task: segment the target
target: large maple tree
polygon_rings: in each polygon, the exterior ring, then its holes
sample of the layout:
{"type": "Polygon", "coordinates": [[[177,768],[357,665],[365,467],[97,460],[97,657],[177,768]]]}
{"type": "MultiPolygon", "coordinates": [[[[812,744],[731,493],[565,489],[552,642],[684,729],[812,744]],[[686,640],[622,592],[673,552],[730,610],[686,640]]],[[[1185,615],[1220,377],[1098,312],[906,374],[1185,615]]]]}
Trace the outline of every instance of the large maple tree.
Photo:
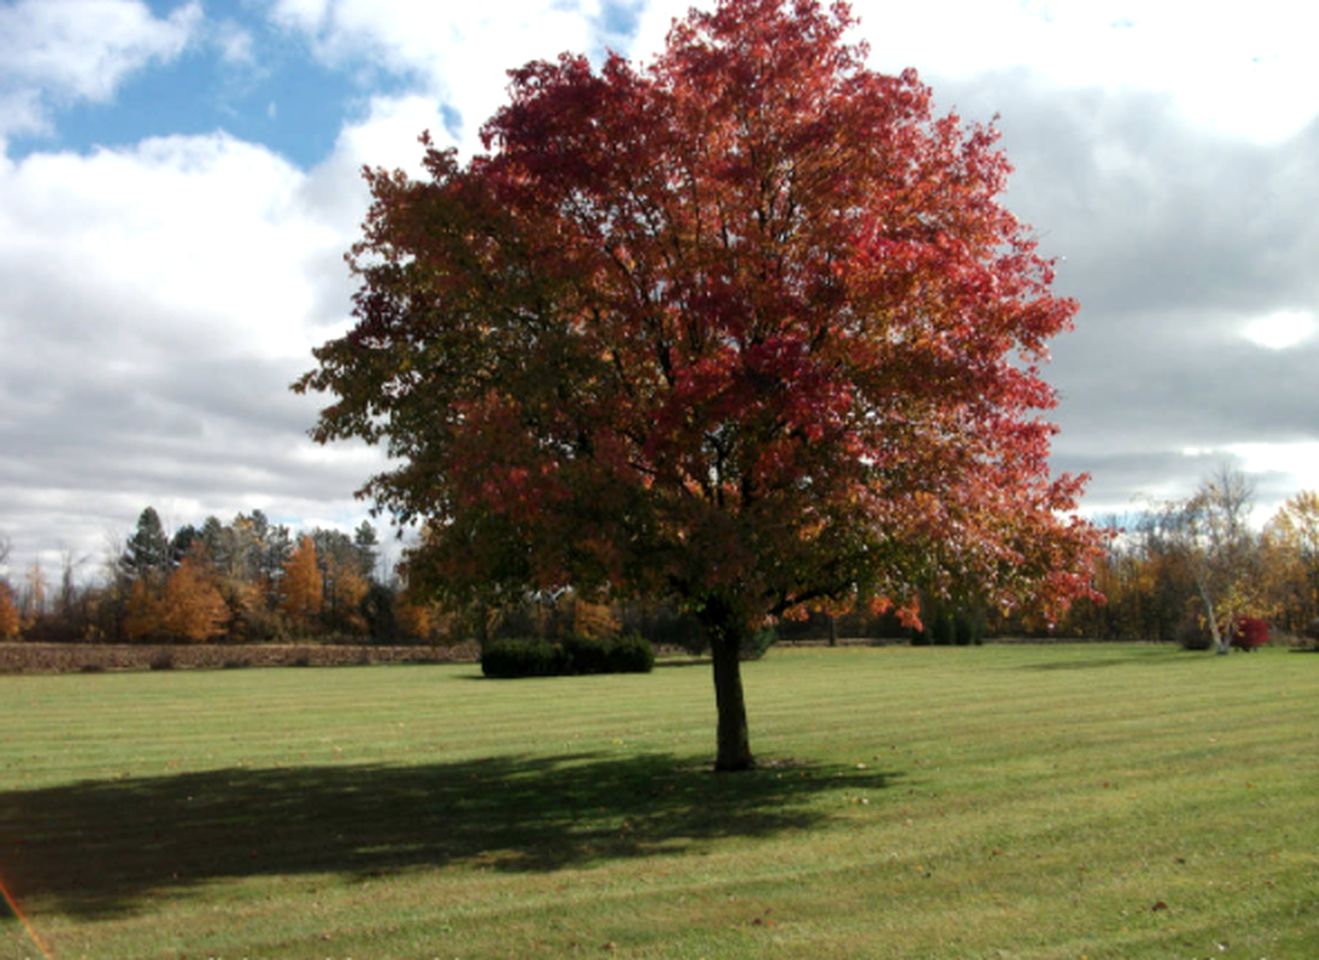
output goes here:
{"type": "Polygon", "coordinates": [[[1050,294],[1052,271],[1028,232],[998,201],[1010,169],[991,129],[932,114],[930,92],[911,70],[894,77],[867,69],[865,45],[849,44],[850,10],[809,0],[724,0],[673,25],[665,51],[644,67],[611,55],[597,71],[580,55],[512,70],[509,102],[482,128],[485,151],[465,162],[424,137],[426,178],[378,169],[365,172],[375,199],[349,260],[360,282],[353,329],[314,352],[319,364],[294,386],[336,394],[312,434],[321,442],[354,436],[385,443],[395,462],[360,491],[405,521],[423,519],[426,534],[408,559],[412,576],[457,597],[560,586],[673,599],[699,618],[711,645],[718,716],[716,767],[737,770],[752,765],[738,652],[752,630],[813,603],[891,605],[914,619],[918,594],[967,597],[1003,608],[1036,603],[1055,608],[1086,589],[1096,536],[1090,526],[1068,517],[1082,480],[1049,475],[1050,425],[1038,416],[1055,398],[1037,371],[1050,337],[1069,325],[1077,305],[1050,294]]]}

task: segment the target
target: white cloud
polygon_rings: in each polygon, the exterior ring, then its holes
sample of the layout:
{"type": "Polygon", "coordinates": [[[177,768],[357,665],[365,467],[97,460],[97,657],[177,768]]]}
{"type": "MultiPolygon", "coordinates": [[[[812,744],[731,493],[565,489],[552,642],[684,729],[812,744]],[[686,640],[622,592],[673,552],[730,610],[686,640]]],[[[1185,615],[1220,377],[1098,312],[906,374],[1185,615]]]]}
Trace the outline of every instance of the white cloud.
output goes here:
{"type": "Polygon", "coordinates": [[[649,0],[645,5],[638,22],[638,28],[632,43],[626,54],[632,60],[645,62],[650,60],[664,48],[667,35],[674,19],[682,18],[690,7],[708,7],[709,3],[702,3],[695,0],[649,0]]]}
{"type": "Polygon", "coordinates": [[[469,152],[477,147],[479,126],[505,101],[507,70],[534,59],[552,58],[564,51],[586,52],[597,48],[602,35],[600,0],[502,0],[481,4],[418,4],[402,0],[326,0],[322,2],[283,0],[270,13],[276,23],[309,36],[320,58],[335,65],[370,64],[370,69],[411,76],[420,92],[449,106],[461,120],[460,145],[469,152]]]}
{"type": "Polygon", "coordinates": [[[213,26],[211,38],[223,61],[227,63],[250,66],[255,64],[254,41],[251,33],[233,20],[224,20],[213,26]]]}
{"type": "Polygon", "coordinates": [[[277,22],[308,32],[317,32],[325,21],[329,7],[329,0],[276,0],[270,11],[270,16],[277,22]]]}
{"type": "Polygon", "coordinates": [[[1281,310],[1257,318],[1249,322],[1242,331],[1242,335],[1248,340],[1262,347],[1272,350],[1282,350],[1301,344],[1313,336],[1319,327],[1313,314],[1307,311],[1291,310],[1281,310]]]}
{"type": "Polygon", "coordinates": [[[277,503],[284,517],[364,514],[350,496],[380,459],[353,446],[313,452],[304,431],[314,423],[317,400],[292,396],[287,385],[312,364],[310,349],[346,320],[348,307],[342,253],[353,237],[308,191],[312,178],[265,148],[220,135],[150,139],[130,149],[28,156],[20,162],[0,159],[0,345],[0,501],[6,504],[3,532],[14,539],[16,556],[31,556],[58,540],[80,552],[98,553],[107,530],[121,530],[147,503],[180,511],[178,523],[277,503]]]}
{"type": "MultiPolygon", "coordinates": [[[[0,92],[46,109],[60,102],[81,100],[103,102],[110,99],[125,76],[153,62],[167,62],[177,57],[195,36],[203,18],[201,3],[194,0],[174,9],[166,18],[157,18],[142,0],[23,0],[0,9],[0,92]]],[[[7,109],[0,113],[0,133],[39,130],[44,124],[44,112],[33,117],[31,111],[10,116],[7,109]]]]}
{"type": "Polygon", "coordinates": [[[1154,91],[1169,95],[1189,121],[1219,132],[1273,142],[1291,136],[1319,114],[1319,63],[1313,55],[1313,38],[1319,35],[1319,7],[1282,0],[1262,0],[1247,7],[1228,0],[1090,0],[1086,2],[1021,2],[1017,0],[975,0],[897,4],[876,0],[858,0],[853,5],[872,44],[875,65],[891,72],[910,65],[933,77],[965,79],[989,72],[1024,66],[1053,86],[1154,91]]]}
{"type": "MultiPolygon", "coordinates": [[[[690,0],[497,0],[465,5],[375,0],[279,0],[269,16],[307,41],[319,57],[362,80],[360,115],[342,127],[330,157],[306,172],[268,150],[224,135],[158,138],[120,150],[0,158],[0,496],[16,559],[59,545],[97,553],[107,531],[122,531],[148,502],[178,523],[260,507],[286,523],[326,517],[350,526],[363,509],[348,497],[380,459],[348,444],[317,450],[305,437],[320,401],[289,395],[286,385],[312,363],[308,351],[347,324],[351,286],[340,255],[355,238],[368,197],[357,173],[363,163],[416,170],[421,129],[471,150],[478,126],[505,100],[506,70],[531,59],[618,42],[622,8],[638,15],[624,54],[652,54],[690,0]],[[384,75],[411,82],[405,93],[380,91],[384,75]],[[462,117],[460,137],[450,138],[454,110],[462,117]]],[[[1224,3],[1048,2],[1008,0],[908,5],[855,0],[880,69],[921,68],[941,102],[982,118],[1002,110],[1005,147],[1017,168],[1009,205],[1039,228],[1048,254],[1065,254],[1058,289],[1083,301],[1076,334],[1059,339],[1049,377],[1061,387],[1056,466],[1094,472],[1090,509],[1129,506],[1132,491],[1179,497],[1226,457],[1269,481],[1261,500],[1319,484],[1313,421],[1319,231],[1313,218],[1319,126],[1279,144],[1244,143],[1284,137],[1319,111],[1319,77],[1303,46],[1319,33],[1307,5],[1264,1],[1238,22],[1224,3]],[[1278,349],[1253,349],[1242,336],[1278,349]]],[[[204,27],[195,1],[157,18],[140,0],[22,0],[0,8],[0,133],[41,129],[58,102],[104,100],[134,71],[178,56],[204,27]]],[[[250,40],[221,26],[205,37],[240,62],[250,40]]]]}
{"type": "Polygon", "coordinates": [[[0,149],[3,149],[6,135],[18,134],[48,133],[51,128],[41,101],[39,91],[32,89],[22,89],[6,90],[0,89],[0,149]]]}
{"type": "MultiPolygon", "coordinates": [[[[872,66],[891,73],[914,65],[925,77],[964,80],[992,72],[1025,68],[1052,86],[1152,91],[1168,95],[1190,121],[1217,131],[1271,142],[1291,136],[1319,115],[1319,60],[1313,56],[1313,39],[1319,35],[1319,6],[1286,0],[1262,0],[1245,7],[1231,0],[1057,0],[928,0],[918,4],[873,0],[853,0],[852,7],[861,22],[859,34],[872,44],[872,66]]],[[[646,59],[661,49],[672,18],[683,16],[690,0],[648,0],[629,55],[646,59]]]]}
{"type": "MultiPolygon", "coordinates": [[[[134,330],[155,342],[277,357],[303,354],[308,336],[296,320],[304,316],[313,293],[298,281],[300,264],[341,239],[296,209],[292,201],[304,175],[264,149],[218,134],[210,136],[152,138],[129,150],[98,150],[90,155],[35,154],[7,171],[9,200],[2,210],[12,229],[0,241],[0,261],[17,275],[3,302],[33,292],[32,308],[48,294],[32,289],[34,276],[75,275],[78,282],[56,299],[135,308],[134,330]]],[[[90,318],[83,311],[70,311],[65,321],[84,326],[90,318]]]]}
{"type": "MultiPolygon", "coordinates": [[[[397,97],[375,97],[370,100],[364,117],[343,127],[328,158],[311,171],[299,189],[300,201],[315,210],[324,222],[333,224],[341,237],[343,250],[354,240],[370,199],[360,171],[365,166],[404,170],[416,178],[423,174],[420,163],[423,149],[417,139],[424,130],[431,131],[434,143],[441,147],[454,145],[446,132],[440,106],[433,98],[416,94],[397,97]]],[[[350,291],[340,282],[324,288],[345,311],[350,291]]],[[[342,274],[342,264],[337,255],[332,264],[327,262],[326,267],[342,274]]]]}

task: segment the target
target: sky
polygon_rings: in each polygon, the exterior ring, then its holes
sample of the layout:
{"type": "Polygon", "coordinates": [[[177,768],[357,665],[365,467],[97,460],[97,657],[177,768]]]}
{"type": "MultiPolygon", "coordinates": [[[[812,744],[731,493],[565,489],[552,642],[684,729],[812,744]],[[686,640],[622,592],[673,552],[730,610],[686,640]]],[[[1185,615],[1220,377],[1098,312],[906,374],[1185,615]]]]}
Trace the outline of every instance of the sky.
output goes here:
{"type": "MultiPolygon", "coordinates": [[[[352,494],[382,463],[379,452],[352,443],[319,448],[306,437],[321,402],[287,389],[313,363],[310,349],[349,327],[352,286],[342,259],[367,207],[360,166],[417,168],[421,130],[470,156],[481,124],[504,100],[507,69],[566,50],[648,59],[691,0],[150,0],[0,0],[0,537],[9,540],[11,580],[37,557],[52,572],[66,558],[90,575],[152,504],[169,527],[259,509],[291,527],[356,527],[369,508],[352,494]]],[[[1059,263],[1055,292],[1080,300],[1075,331],[1056,339],[1046,376],[1059,392],[1054,470],[1092,474],[1082,507],[1091,516],[1130,512],[1151,501],[1184,496],[1223,463],[1254,480],[1260,518],[1298,490],[1319,488],[1319,64],[1319,4],[1158,0],[856,0],[873,67],[889,73],[915,66],[942,110],[997,124],[1015,171],[1005,201],[1059,263]]]]}

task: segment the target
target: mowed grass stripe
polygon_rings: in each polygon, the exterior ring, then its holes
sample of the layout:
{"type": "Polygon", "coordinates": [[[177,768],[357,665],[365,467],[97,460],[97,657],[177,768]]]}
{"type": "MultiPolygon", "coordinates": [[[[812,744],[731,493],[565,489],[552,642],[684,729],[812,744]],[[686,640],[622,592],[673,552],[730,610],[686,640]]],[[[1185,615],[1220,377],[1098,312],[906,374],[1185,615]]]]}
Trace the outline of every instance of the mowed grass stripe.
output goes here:
{"type": "Polygon", "coordinates": [[[709,775],[714,715],[708,666],[663,667],[650,676],[483,682],[469,666],[0,678],[7,738],[0,746],[0,870],[16,869],[25,904],[59,956],[570,956],[601,952],[635,957],[1070,956],[1309,956],[1316,953],[1318,658],[1274,652],[1213,659],[1162,648],[1077,646],[930,650],[896,649],[778,650],[746,669],[754,746],[772,766],[741,777],[709,775]]]}

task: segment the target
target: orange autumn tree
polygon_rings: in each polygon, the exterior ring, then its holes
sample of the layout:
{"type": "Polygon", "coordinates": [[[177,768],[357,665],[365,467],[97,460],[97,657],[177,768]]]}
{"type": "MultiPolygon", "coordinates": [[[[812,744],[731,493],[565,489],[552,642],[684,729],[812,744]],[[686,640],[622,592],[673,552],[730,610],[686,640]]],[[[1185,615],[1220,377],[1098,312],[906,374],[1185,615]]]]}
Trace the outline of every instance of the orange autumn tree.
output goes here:
{"type": "Polygon", "coordinates": [[[11,639],[17,636],[19,632],[20,622],[19,612],[11,591],[7,583],[0,581],[0,639],[11,639]]]}
{"type": "Polygon", "coordinates": [[[304,536],[283,566],[284,575],[282,581],[282,609],[296,631],[303,632],[309,631],[322,608],[323,596],[323,580],[318,566],[316,548],[311,536],[304,536]]]}
{"type": "Polygon", "coordinates": [[[199,550],[185,557],[158,586],[150,577],[140,577],[132,582],[126,602],[123,623],[124,635],[131,641],[154,638],[202,642],[224,634],[232,615],[199,550]]]}
{"type": "Polygon", "coordinates": [[[370,584],[354,565],[335,555],[330,555],[323,560],[325,569],[322,575],[325,613],[325,619],[331,628],[360,634],[366,631],[367,623],[361,612],[361,606],[370,588],[370,584]]]}
{"type": "Polygon", "coordinates": [[[160,621],[164,632],[173,637],[197,642],[201,642],[223,634],[231,618],[230,610],[201,557],[196,554],[185,557],[166,579],[160,602],[160,621]]]}
{"type": "Polygon", "coordinates": [[[1096,533],[1070,519],[1082,479],[1049,474],[1050,425],[1038,416],[1055,402],[1038,369],[1050,337],[1068,327],[1077,305],[1051,295],[1052,270],[1027,230],[998,202],[1010,169],[991,130],[932,113],[930,92],[911,70],[891,77],[866,68],[867,49],[843,40],[854,20],[843,2],[824,10],[816,0],[724,0],[675,24],[658,59],[642,67],[611,55],[596,72],[582,55],[512,70],[509,102],[482,128],[485,151],[464,162],[424,138],[426,178],[368,170],[374,201],[350,261],[359,281],[353,330],[314,351],[318,364],[294,388],[335,393],[313,434],[321,442],[354,437],[384,443],[396,463],[361,490],[403,521],[425,519],[425,537],[407,557],[409,576],[456,603],[555,587],[672,600],[696,615],[711,643],[717,712],[717,769],[738,770],[753,765],[738,652],[767,621],[816,602],[894,606],[915,621],[918,596],[973,597],[1004,610],[1034,603],[1055,612],[1087,588],[1096,533]]]}

